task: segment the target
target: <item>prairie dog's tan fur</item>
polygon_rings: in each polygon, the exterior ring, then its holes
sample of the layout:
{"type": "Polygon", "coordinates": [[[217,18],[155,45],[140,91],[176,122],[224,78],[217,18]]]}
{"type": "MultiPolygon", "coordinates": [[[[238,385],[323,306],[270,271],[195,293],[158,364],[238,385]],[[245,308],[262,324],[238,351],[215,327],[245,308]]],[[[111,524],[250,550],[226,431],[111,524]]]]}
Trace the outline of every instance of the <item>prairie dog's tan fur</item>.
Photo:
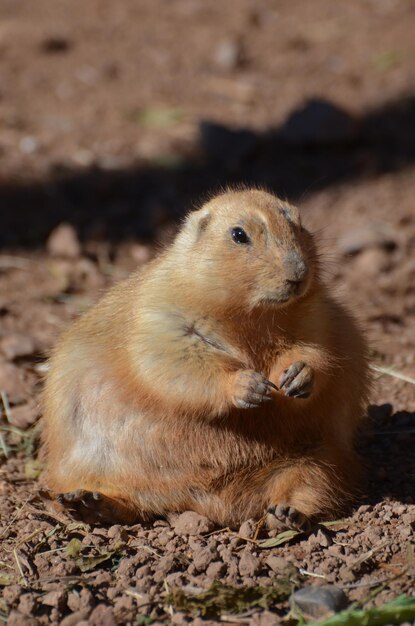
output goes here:
{"type": "Polygon", "coordinates": [[[142,271],[116,286],[64,334],[53,353],[44,396],[44,448],[47,460],[47,483],[52,492],[107,519],[131,521],[188,509],[196,510],[222,525],[234,525],[250,517],[262,515],[266,507],[277,507],[276,518],[281,517],[281,506],[292,522],[295,510],[310,518],[335,515],[352,494],[359,466],[353,450],[353,437],[364,410],[369,382],[365,344],[351,316],[331,298],[321,281],[313,237],[301,227],[298,209],[261,190],[225,192],[189,215],[174,243],[142,271]],[[295,393],[309,397],[290,397],[287,393],[295,393]]]}

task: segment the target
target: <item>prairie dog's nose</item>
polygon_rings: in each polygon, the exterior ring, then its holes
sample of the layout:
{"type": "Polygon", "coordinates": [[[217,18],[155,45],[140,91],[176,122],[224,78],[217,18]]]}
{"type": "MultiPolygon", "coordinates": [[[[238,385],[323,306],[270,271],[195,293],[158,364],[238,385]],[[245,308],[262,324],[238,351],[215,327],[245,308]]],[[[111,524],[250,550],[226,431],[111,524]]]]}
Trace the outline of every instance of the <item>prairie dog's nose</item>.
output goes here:
{"type": "Polygon", "coordinates": [[[302,257],[298,252],[292,250],[287,252],[283,258],[283,266],[285,270],[286,274],[286,279],[290,282],[302,282],[306,278],[308,271],[307,265],[302,257]]]}

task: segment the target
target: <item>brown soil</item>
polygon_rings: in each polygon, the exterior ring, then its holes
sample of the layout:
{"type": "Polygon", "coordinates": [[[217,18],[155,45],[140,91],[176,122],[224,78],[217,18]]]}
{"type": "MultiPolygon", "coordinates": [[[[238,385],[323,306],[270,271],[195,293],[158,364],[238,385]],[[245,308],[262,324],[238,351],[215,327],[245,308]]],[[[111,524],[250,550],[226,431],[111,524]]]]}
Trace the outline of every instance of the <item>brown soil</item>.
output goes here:
{"type": "MultiPolygon", "coordinates": [[[[415,396],[413,384],[385,374],[376,379],[367,427],[358,442],[368,469],[362,498],[351,515],[328,531],[321,528],[278,547],[262,549],[253,540],[256,526],[247,521],[236,535],[226,530],[212,534],[210,521],[189,515],[144,526],[91,528],[47,511],[37,495],[36,432],[44,359],[60,331],[107,287],[153,255],[157,242],[169,239],[182,212],[216,188],[229,183],[262,184],[301,204],[306,223],[319,234],[327,280],[362,321],[372,345],[373,363],[415,379],[415,72],[414,3],[408,0],[254,2],[218,3],[213,0],[119,0],[72,0],[27,2],[7,0],[0,6],[0,388],[3,392],[1,424],[0,584],[3,588],[0,618],[10,624],[91,624],[203,623],[168,599],[168,591],[208,589],[214,579],[236,586],[271,586],[283,576],[296,585],[333,583],[344,589],[350,600],[368,608],[413,589],[414,563],[415,396]]],[[[288,612],[286,600],[232,619],[241,624],[273,625],[288,612]]],[[[232,618],[216,616],[207,621],[212,624],[232,618]]]]}

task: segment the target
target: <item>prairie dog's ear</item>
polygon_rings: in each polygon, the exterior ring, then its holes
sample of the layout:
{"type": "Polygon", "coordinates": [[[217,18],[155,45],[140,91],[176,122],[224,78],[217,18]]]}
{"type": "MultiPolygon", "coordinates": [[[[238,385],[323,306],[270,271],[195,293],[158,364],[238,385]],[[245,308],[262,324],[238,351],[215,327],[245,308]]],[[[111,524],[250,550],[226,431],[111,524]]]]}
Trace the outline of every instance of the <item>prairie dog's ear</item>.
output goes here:
{"type": "Polygon", "coordinates": [[[296,206],[290,205],[288,203],[284,203],[279,210],[282,215],[290,222],[298,226],[301,226],[301,218],[299,210],[296,206]]]}
{"type": "Polygon", "coordinates": [[[203,209],[189,214],[186,220],[186,225],[187,229],[194,233],[196,239],[198,239],[204,231],[210,222],[211,218],[209,211],[203,209]]]}

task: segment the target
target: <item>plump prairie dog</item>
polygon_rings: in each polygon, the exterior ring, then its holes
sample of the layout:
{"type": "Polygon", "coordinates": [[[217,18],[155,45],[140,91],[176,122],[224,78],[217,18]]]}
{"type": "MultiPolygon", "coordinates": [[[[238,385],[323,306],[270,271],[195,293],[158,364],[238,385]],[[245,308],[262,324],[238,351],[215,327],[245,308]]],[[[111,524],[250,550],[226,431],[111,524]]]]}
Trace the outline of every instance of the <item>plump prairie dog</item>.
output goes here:
{"type": "Polygon", "coordinates": [[[365,409],[369,382],[365,343],[353,319],[330,295],[321,281],[314,237],[302,227],[298,209],[261,190],[224,192],[188,216],[174,242],[143,270],[117,285],[63,335],[52,355],[44,396],[44,449],[47,461],[46,481],[58,500],[88,520],[129,522],[191,509],[207,516],[219,524],[233,526],[250,517],[261,517],[266,510],[269,526],[303,527],[310,520],[336,515],[349,500],[355,488],[360,466],[353,449],[354,434],[365,409]]]}

